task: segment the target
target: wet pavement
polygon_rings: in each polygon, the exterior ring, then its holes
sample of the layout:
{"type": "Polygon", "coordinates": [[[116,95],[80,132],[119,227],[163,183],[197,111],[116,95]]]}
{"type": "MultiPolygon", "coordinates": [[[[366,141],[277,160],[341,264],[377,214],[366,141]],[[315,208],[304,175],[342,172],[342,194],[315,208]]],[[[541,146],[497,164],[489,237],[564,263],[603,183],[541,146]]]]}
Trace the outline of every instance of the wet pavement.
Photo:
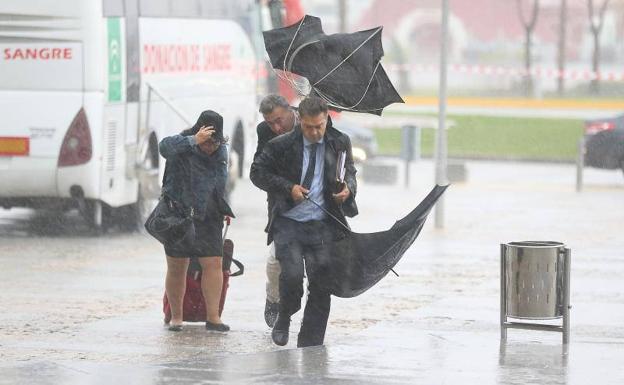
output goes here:
{"type": "MultiPolygon", "coordinates": [[[[246,264],[245,276],[231,279],[224,318],[234,329],[229,334],[207,333],[200,324],[188,324],[182,333],[169,333],[162,325],[161,307],[165,265],[162,250],[147,236],[113,229],[102,236],[93,235],[76,214],[37,213],[27,210],[0,210],[0,274],[2,318],[0,325],[0,384],[165,383],[404,384],[418,383],[541,384],[624,384],[624,252],[621,225],[624,221],[624,179],[619,171],[586,170],[584,191],[576,194],[573,165],[468,161],[468,182],[452,185],[445,197],[446,222],[444,230],[434,229],[432,216],[418,239],[395,269],[400,276],[389,275],[371,290],[354,299],[333,299],[325,347],[295,349],[301,313],[294,316],[290,344],[284,348],[273,345],[262,315],[264,304],[264,227],[266,215],[265,195],[243,180],[232,195],[236,216],[229,234],[235,241],[235,256],[246,264]],[[572,250],[571,338],[569,346],[563,347],[559,333],[509,329],[507,343],[500,344],[499,311],[499,243],[523,240],[553,240],[565,242],[572,250]]],[[[375,185],[361,180],[358,198],[361,215],[351,221],[354,231],[365,232],[388,228],[422,199],[433,185],[433,164],[427,160],[412,165],[412,187],[375,185]]]]}

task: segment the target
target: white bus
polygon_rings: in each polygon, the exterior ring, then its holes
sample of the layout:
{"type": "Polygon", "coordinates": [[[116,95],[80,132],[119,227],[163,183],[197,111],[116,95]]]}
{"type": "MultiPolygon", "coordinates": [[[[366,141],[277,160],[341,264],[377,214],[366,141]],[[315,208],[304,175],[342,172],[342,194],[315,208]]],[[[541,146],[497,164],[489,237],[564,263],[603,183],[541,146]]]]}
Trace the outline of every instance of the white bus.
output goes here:
{"type": "Polygon", "coordinates": [[[2,0],[0,4],[0,207],[69,208],[78,207],[87,220],[96,227],[104,225],[116,212],[142,221],[158,195],[164,160],[158,156],[157,143],[162,137],[179,132],[193,123],[203,109],[213,109],[224,115],[224,133],[230,137],[231,165],[241,166],[250,160],[255,140],[257,77],[257,62],[249,32],[244,30],[245,16],[253,16],[254,0],[2,0]]]}

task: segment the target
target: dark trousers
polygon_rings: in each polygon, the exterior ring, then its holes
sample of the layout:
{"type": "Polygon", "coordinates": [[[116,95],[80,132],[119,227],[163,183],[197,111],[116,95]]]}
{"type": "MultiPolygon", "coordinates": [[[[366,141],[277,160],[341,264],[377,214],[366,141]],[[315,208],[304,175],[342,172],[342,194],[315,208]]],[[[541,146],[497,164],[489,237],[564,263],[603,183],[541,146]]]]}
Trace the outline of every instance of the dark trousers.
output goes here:
{"type": "Polygon", "coordinates": [[[280,313],[289,316],[300,310],[303,291],[304,266],[307,274],[309,293],[304,312],[304,316],[298,338],[298,347],[321,345],[323,344],[330,308],[331,300],[329,288],[325,281],[329,275],[329,245],[333,237],[330,225],[322,221],[299,222],[281,217],[276,219],[273,229],[276,255],[281,267],[281,271],[279,283],[280,301],[280,313]]]}

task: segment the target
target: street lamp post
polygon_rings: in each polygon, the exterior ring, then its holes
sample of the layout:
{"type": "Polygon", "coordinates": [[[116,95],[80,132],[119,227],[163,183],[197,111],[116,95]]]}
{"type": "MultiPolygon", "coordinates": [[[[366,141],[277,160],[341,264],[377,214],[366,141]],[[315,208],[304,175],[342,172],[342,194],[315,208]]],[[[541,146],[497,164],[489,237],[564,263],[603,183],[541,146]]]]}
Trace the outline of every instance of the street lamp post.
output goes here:
{"type": "MultiPolygon", "coordinates": [[[[449,4],[448,0],[442,0],[441,42],[440,57],[439,101],[437,134],[436,147],[436,159],[435,174],[436,184],[441,185],[448,185],[447,168],[447,162],[448,152],[447,147],[446,118],[447,96],[447,62],[448,40],[448,24],[449,4]]],[[[444,228],[444,197],[442,196],[435,205],[435,228],[444,228]]]]}
{"type": "Polygon", "coordinates": [[[347,31],[347,0],[338,0],[339,20],[339,32],[342,33],[346,33],[347,31]]]}

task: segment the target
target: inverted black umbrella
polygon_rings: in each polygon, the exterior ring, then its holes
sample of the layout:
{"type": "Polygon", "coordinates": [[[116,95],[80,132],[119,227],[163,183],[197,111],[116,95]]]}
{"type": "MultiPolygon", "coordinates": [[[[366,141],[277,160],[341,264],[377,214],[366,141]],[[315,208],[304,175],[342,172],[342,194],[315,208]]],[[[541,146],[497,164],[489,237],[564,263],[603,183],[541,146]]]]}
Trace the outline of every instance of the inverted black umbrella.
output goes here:
{"type": "Polygon", "coordinates": [[[382,27],[351,33],[343,33],[327,35],[323,32],[321,20],[316,17],[307,15],[294,25],[263,32],[265,46],[273,68],[285,71],[285,77],[302,96],[312,95],[322,97],[333,109],[357,112],[363,112],[381,115],[383,109],[390,104],[404,102],[390,81],[380,62],[384,53],[381,40],[382,27]],[[293,73],[305,78],[309,83],[309,90],[298,85],[287,73],[293,73]]]}
{"type": "MultiPolygon", "coordinates": [[[[346,298],[357,296],[370,288],[383,278],[399,261],[418,236],[431,209],[449,185],[443,186],[436,185],[418,206],[403,218],[397,221],[389,230],[372,233],[356,233],[345,228],[345,237],[332,243],[331,273],[326,284],[330,286],[333,295],[346,298]]],[[[341,222],[334,218],[339,223],[343,226],[341,222]]]]}

